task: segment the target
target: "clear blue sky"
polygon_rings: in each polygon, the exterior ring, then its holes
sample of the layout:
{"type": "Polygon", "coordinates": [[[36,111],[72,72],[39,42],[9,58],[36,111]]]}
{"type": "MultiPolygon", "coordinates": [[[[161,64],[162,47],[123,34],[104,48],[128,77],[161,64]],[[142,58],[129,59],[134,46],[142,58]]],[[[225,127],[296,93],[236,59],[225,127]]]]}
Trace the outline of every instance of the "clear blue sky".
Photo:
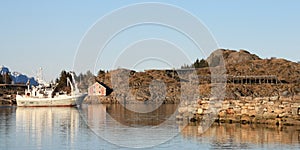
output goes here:
{"type": "MultiPolygon", "coordinates": [[[[74,57],[79,44],[86,31],[100,18],[118,8],[135,3],[148,2],[146,1],[135,1],[131,0],[113,1],[106,2],[102,1],[62,1],[58,0],[46,1],[23,1],[12,0],[12,1],[0,1],[0,16],[1,20],[0,27],[0,64],[7,66],[13,71],[18,71],[32,76],[39,67],[44,67],[44,76],[48,81],[57,77],[62,69],[68,70],[72,69],[74,57]]],[[[300,61],[299,53],[300,47],[300,1],[294,0],[281,1],[271,0],[266,0],[262,1],[258,0],[238,1],[234,0],[220,1],[211,0],[202,2],[197,0],[187,2],[182,0],[174,1],[155,1],[173,5],[183,8],[195,16],[205,24],[214,36],[218,43],[220,48],[237,49],[245,49],[258,55],[263,58],[278,57],[294,61],[300,61]]],[[[106,69],[106,64],[102,61],[103,65],[101,64],[96,66],[106,69]]],[[[105,56],[108,60],[111,56],[108,52],[105,56]]],[[[194,56],[190,59],[193,59],[204,56],[194,56]]]]}

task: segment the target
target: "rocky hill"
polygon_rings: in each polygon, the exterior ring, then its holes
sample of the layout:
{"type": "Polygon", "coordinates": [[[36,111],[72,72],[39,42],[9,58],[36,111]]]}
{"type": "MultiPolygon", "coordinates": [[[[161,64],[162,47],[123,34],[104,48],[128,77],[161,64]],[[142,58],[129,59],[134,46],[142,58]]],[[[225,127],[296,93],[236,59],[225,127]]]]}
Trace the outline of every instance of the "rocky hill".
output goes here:
{"type": "Polygon", "coordinates": [[[192,79],[191,74],[194,70],[194,69],[162,70],[147,70],[143,72],[137,72],[132,70],[122,69],[114,70],[100,74],[96,78],[96,80],[103,82],[114,89],[114,92],[108,97],[102,98],[109,102],[115,101],[117,98],[129,101],[154,102],[160,97],[164,97],[164,103],[178,103],[181,98],[181,92],[190,93],[192,94],[193,89],[198,88],[200,92],[199,98],[207,97],[211,97],[211,72],[221,64],[224,62],[225,66],[225,76],[227,76],[226,93],[225,99],[238,99],[249,96],[254,97],[272,97],[276,96],[281,97],[291,97],[298,100],[300,97],[300,64],[283,59],[269,58],[271,59],[263,59],[256,55],[244,50],[237,51],[231,50],[219,49],[210,55],[206,60],[210,65],[210,67],[200,68],[195,69],[197,78],[192,79]],[[250,84],[251,83],[234,83],[229,81],[229,77],[233,76],[237,77],[248,76],[271,76],[275,78],[277,82],[267,83],[259,83],[256,80],[250,84]],[[195,82],[196,86],[192,86],[185,84],[193,81],[194,80],[198,80],[195,82]],[[223,58],[216,54],[222,54],[223,58]],[[159,91],[154,93],[150,91],[159,91]],[[156,82],[160,84],[152,84],[156,82]]]}
{"type": "Polygon", "coordinates": [[[300,79],[300,65],[299,63],[293,62],[283,59],[272,58],[268,59],[263,59],[254,54],[249,53],[248,51],[242,50],[238,51],[230,50],[226,50],[222,49],[221,51],[223,51],[223,56],[225,61],[227,73],[231,75],[238,75],[242,76],[251,75],[276,75],[280,81],[284,82],[285,83],[299,83],[300,79]]]}

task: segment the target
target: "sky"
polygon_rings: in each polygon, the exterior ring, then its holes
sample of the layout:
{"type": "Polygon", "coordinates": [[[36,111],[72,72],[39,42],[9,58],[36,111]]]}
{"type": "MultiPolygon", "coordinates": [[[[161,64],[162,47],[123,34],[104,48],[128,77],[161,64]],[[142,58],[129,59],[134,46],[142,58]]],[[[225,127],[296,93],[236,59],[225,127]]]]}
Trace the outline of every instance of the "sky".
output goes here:
{"type": "MultiPolygon", "coordinates": [[[[78,56],[78,50],[88,32],[97,23],[114,12],[131,5],[138,4],[149,1],[134,0],[90,1],[61,1],[57,0],[47,1],[36,1],[30,0],[26,1],[16,0],[10,1],[0,1],[0,16],[1,20],[0,27],[0,64],[9,67],[11,71],[15,71],[23,73],[29,76],[35,76],[38,69],[42,67],[45,80],[48,81],[53,80],[59,76],[61,70],[74,70],[74,62],[78,56]]],[[[213,0],[207,1],[184,1],[158,0],[153,2],[168,4],[189,13],[196,18],[204,25],[214,38],[217,43],[218,48],[233,49],[237,50],[241,49],[245,49],[263,58],[268,58],[272,57],[283,58],[296,62],[300,61],[299,53],[300,33],[300,1],[294,0],[281,1],[273,0],[266,0],[262,1],[256,0],[238,1],[234,0],[220,1],[213,0]]],[[[118,67],[126,67],[130,66],[136,69],[145,69],[155,67],[159,68],[168,67],[177,67],[181,64],[192,62],[197,58],[206,58],[208,54],[199,53],[194,45],[188,38],[172,28],[150,24],[144,24],[139,26],[128,28],[122,32],[118,33],[116,37],[111,40],[101,53],[92,54],[98,59],[92,65],[92,72],[96,73],[100,69],[109,70],[118,67]],[[158,60],[147,53],[151,57],[143,58],[137,54],[144,53],[133,48],[142,48],[152,43],[157,41],[157,45],[164,46],[168,45],[165,52],[169,52],[173,49],[180,48],[187,57],[181,59],[178,52],[173,54],[180,59],[172,60],[175,63],[169,63],[163,59],[158,60]],[[136,57],[141,57],[140,60],[132,59],[136,57]],[[124,65],[128,62],[128,66],[124,65]]],[[[164,10],[152,10],[156,13],[166,15],[164,10]]],[[[118,25],[126,22],[128,18],[120,18],[118,25]]],[[[184,19],[179,16],[173,16],[179,22],[184,19]]],[[[107,26],[101,30],[109,31],[113,27],[107,26]]],[[[154,47],[159,49],[155,51],[156,56],[161,51],[158,47],[154,47]]],[[[97,35],[100,37],[98,42],[105,39],[101,39],[101,35],[97,35]]],[[[86,57],[86,62],[89,62],[89,57],[86,57]]],[[[144,15],[142,8],[141,15],[144,15]]]]}

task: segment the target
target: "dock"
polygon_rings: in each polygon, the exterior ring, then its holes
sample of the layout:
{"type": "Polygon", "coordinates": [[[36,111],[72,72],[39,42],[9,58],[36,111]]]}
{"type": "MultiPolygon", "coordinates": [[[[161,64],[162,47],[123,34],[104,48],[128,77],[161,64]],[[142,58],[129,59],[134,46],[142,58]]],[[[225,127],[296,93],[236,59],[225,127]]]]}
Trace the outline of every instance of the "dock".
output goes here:
{"type": "Polygon", "coordinates": [[[8,105],[15,104],[16,102],[15,98],[16,98],[17,93],[21,93],[20,94],[24,93],[24,90],[28,87],[24,84],[0,84],[0,105],[8,105]]]}

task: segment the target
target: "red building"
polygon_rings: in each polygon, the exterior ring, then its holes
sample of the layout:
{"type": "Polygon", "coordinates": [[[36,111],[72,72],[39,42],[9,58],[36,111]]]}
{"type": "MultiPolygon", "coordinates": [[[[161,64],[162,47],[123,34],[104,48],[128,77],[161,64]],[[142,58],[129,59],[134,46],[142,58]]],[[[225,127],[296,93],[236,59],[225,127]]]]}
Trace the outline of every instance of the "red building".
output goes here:
{"type": "Polygon", "coordinates": [[[112,91],[113,90],[108,87],[108,86],[101,82],[96,82],[88,88],[88,95],[93,96],[105,96],[109,95],[112,91]]]}

